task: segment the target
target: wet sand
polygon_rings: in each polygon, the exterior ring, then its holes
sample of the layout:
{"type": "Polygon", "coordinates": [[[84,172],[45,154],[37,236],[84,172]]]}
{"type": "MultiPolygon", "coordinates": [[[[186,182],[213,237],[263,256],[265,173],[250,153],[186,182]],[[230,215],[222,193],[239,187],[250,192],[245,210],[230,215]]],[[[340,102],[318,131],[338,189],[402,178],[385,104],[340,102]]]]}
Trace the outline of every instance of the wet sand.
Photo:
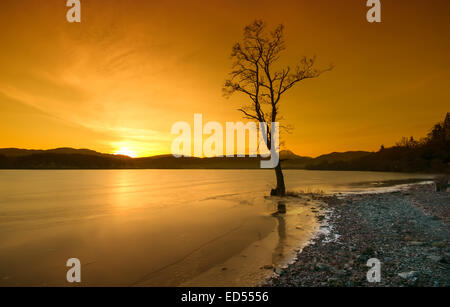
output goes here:
{"type": "MultiPolygon", "coordinates": [[[[224,262],[217,265],[196,277],[180,285],[183,286],[257,286],[261,284],[269,277],[292,261],[298,251],[309,242],[318,230],[320,225],[315,217],[314,210],[317,206],[316,202],[308,198],[303,199],[289,197],[282,200],[287,205],[287,212],[284,214],[271,214],[271,216],[277,223],[276,227],[265,237],[260,240],[251,243],[249,246],[235,254],[224,262]]],[[[272,198],[271,202],[277,203],[280,199],[272,198]]]]}

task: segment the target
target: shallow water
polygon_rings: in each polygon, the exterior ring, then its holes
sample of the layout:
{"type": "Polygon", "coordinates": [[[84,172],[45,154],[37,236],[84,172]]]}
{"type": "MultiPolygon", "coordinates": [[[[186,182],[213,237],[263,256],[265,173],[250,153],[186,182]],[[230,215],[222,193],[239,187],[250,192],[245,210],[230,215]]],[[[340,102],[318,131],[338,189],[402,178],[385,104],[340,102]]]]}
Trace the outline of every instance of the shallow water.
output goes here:
{"type": "MultiPolygon", "coordinates": [[[[265,197],[275,181],[273,171],[261,170],[7,170],[0,172],[0,285],[66,285],[66,261],[70,258],[79,258],[82,265],[82,284],[87,285],[249,285],[262,276],[261,265],[280,262],[283,257],[310,238],[317,226],[309,208],[315,204],[308,202],[288,203],[288,214],[282,219],[271,216],[276,204],[272,199],[265,197]]],[[[353,192],[376,188],[383,189],[391,183],[399,184],[410,178],[432,178],[426,175],[410,174],[288,170],[285,174],[288,190],[295,191],[353,192]]]]}

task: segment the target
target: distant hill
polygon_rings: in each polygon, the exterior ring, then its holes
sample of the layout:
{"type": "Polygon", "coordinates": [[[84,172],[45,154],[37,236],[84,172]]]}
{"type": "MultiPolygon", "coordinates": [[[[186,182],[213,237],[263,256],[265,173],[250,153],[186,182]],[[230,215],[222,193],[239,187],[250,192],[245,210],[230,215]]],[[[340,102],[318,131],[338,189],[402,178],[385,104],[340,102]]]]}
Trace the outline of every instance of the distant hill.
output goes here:
{"type": "MultiPolygon", "coordinates": [[[[450,173],[450,113],[447,113],[445,120],[435,125],[425,138],[417,141],[412,138],[404,138],[395,146],[388,148],[381,147],[378,152],[355,151],[341,152],[335,152],[314,158],[300,156],[288,150],[280,150],[280,157],[283,169],[336,170],[388,171],[403,172],[425,172],[450,173]]],[[[100,153],[89,149],[60,148],[48,150],[32,150],[12,148],[0,149],[0,169],[260,169],[260,158],[237,158],[198,158],[190,157],[176,158],[171,155],[164,155],[142,158],[131,158],[127,156],[100,153]]]]}
{"type": "MultiPolygon", "coordinates": [[[[60,148],[48,150],[32,150],[12,148],[0,149],[0,168],[5,169],[116,169],[123,169],[127,168],[146,169],[260,169],[260,157],[242,157],[226,158],[222,157],[212,158],[202,158],[188,157],[176,158],[171,155],[163,155],[141,158],[131,158],[127,156],[100,153],[92,150],[86,149],[60,148]]],[[[280,153],[280,158],[285,169],[302,169],[309,165],[317,164],[324,161],[333,162],[343,160],[349,160],[355,153],[335,153],[328,155],[321,156],[317,163],[315,158],[299,156],[288,150],[282,150],[280,153]]]]}
{"type": "MultiPolygon", "coordinates": [[[[171,155],[164,155],[141,158],[131,158],[127,156],[100,153],[91,150],[64,148],[65,149],[43,150],[0,149],[0,169],[260,169],[260,157],[241,157],[227,158],[223,157],[209,158],[182,157],[177,159],[171,155]]],[[[383,153],[359,152],[354,151],[339,153],[332,153],[315,158],[298,156],[291,152],[280,152],[280,157],[284,169],[336,170],[366,170],[389,171],[425,171],[430,168],[426,165],[416,164],[422,166],[414,168],[408,164],[411,159],[405,159],[405,154],[400,150],[384,149],[383,153]],[[391,166],[392,163],[404,166],[391,166]]]]}
{"type": "Polygon", "coordinates": [[[281,159],[314,159],[310,157],[306,157],[297,155],[291,151],[289,150],[280,150],[280,151],[279,155],[281,159]]]}
{"type": "Polygon", "coordinates": [[[346,152],[335,152],[328,154],[322,155],[314,159],[314,163],[316,164],[326,162],[331,163],[345,161],[349,161],[363,157],[368,155],[372,152],[362,151],[348,151],[346,152]]]}
{"type": "Polygon", "coordinates": [[[176,158],[171,155],[162,155],[143,158],[133,158],[126,156],[100,153],[92,150],[84,149],[62,148],[47,150],[32,150],[12,148],[0,149],[0,169],[259,169],[260,158],[200,158],[188,157],[176,158]]]}
{"type": "Polygon", "coordinates": [[[73,154],[94,155],[102,156],[106,155],[113,156],[109,154],[103,154],[92,150],[86,149],[63,148],[59,148],[47,150],[41,150],[10,148],[4,148],[0,150],[0,155],[9,156],[9,157],[14,156],[16,157],[21,156],[27,156],[33,154],[51,153],[62,154],[73,154]]]}
{"type": "Polygon", "coordinates": [[[435,124],[426,137],[416,141],[413,137],[408,138],[404,137],[394,146],[387,149],[382,146],[378,152],[369,153],[359,152],[349,159],[342,159],[334,161],[328,159],[321,161],[321,157],[316,158],[312,162],[305,165],[305,169],[320,170],[351,170],[374,171],[415,172],[450,173],[450,113],[446,113],[445,121],[435,124]]]}
{"type": "Polygon", "coordinates": [[[318,165],[332,164],[337,162],[350,161],[354,159],[362,157],[370,154],[370,152],[360,151],[339,152],[335,152],[317,157],[318,158],[303,157],[296,155],[291,152],[288,154],[283,154],[283,151],[280,151],[280,157],[282,161],[283,168],[290,169],[301,169],[312,168],[318,165]]]}

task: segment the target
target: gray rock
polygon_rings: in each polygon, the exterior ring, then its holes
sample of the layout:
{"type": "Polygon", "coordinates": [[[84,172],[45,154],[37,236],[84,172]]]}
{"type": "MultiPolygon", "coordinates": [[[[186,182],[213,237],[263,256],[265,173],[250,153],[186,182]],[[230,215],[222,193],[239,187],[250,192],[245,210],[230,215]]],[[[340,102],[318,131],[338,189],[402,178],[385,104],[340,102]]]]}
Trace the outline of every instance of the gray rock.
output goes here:
{"type": "Polygon", "coordinates": [[[438,255],[429,255],[427,258],[435,262],[440,262],[443,257],[442,257],[438,255]]]}
{"type": "Polygon", "coordinates": [[[410,279],[418,276],[420,274],[416,271],[411,271],[409,272],[403,272],[398,274],[398,276],[404,279],[410,279]]]}
{"type": "Polygon", "coordinates": [[[332,269],[332,267],[326,264],[322,263],[317,263],[315,266],[315,267],[317,270],[326,271],[331,271],[332,269]]]}

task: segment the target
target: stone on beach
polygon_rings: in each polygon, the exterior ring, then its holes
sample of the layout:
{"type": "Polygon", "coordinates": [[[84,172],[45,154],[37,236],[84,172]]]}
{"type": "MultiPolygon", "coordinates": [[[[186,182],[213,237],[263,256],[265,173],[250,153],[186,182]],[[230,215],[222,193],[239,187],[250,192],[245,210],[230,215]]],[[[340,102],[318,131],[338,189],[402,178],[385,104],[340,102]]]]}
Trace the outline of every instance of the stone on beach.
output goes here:
{"type": "Polygon", "coordinates": [[[418,276],[419,274],[419,273],[415,271],[412,271],[408,272],[403,272],[398,274],[398,276],[404,279],[410,279],[418,276]]]}

